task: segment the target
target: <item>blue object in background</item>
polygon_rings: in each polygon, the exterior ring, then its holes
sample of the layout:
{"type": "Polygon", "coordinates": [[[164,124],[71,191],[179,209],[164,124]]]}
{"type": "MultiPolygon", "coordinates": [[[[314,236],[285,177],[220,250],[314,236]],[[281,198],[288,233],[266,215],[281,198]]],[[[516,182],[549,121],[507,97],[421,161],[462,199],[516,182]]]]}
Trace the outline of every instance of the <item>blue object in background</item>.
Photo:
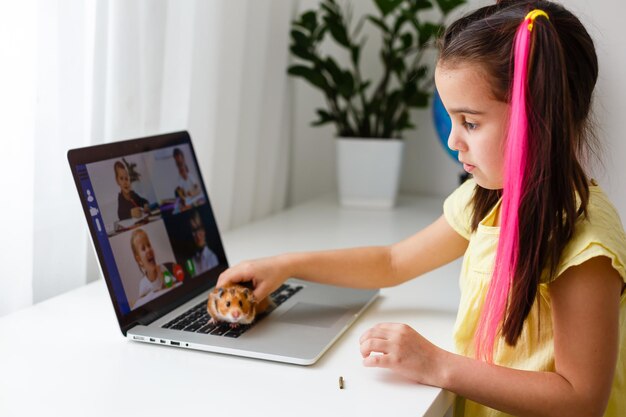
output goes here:
{"type": "Polygon", "coordinates": [[[458,163],[458,151],[453,151],[448,147],[447,143],[451,130],[451,120],[444,106],[436,89],[435,89],[433,97],[433,106],[432,108],[433,122],[441,144],[450,156],[452,158],[458,163]]]}

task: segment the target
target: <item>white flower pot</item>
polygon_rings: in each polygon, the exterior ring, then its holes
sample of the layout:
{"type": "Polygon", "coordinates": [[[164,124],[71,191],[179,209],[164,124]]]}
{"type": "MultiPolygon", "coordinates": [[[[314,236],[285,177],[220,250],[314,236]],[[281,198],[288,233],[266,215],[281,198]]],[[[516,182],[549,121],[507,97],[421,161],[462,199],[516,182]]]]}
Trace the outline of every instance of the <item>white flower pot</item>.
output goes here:
{"type": "Polygon", "coordinates": [[[399,184],[404,143],[402,139],[386,139],[336,138],[338,186],[340,202],[343,206],[375,208],[390,208],[395,205],[399,184]]]}

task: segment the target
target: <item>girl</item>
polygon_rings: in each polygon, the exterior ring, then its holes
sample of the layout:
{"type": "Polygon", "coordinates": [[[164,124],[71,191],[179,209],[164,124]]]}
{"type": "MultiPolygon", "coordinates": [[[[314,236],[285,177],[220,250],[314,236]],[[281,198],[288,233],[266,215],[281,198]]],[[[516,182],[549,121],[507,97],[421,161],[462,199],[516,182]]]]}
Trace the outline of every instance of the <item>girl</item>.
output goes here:
{"type": "Polygon", "coordinates": [[[161,295],[163,290],[168,290],[177,284],[173,274],[174,264],[170,262],[162,264],[158,264],[156,260],[155,253],[147,233],[142,229],[135,229],[131,235],[130,242],[133,255],[139,269],[143,275],[139,283],[138,297],[132,308],[136,308],[161,295]]]}
{"type": "Polygon", "coordinates": [[[120,188],[120,192],[118,195],[118,216],[119,220],[124,220],[132,218],[138,218],[149,212],[149,208],[148,201],[132,190],[132,186],[128,170],[125,164],[120,161],[116,161],[114,165],[115,178],[117,183],[120,188]]]}
{"type": "Polygon", "coordinates": [[[440,55],[435,74],[437,88],[453,123],[448,145],[457,151],[466,171],[474,176],[444,201],[443,215],[426,229],[395,245],[312,253],[289,254],[243,263],[222,273],[217,286],[232,282],[252,281],[259,300],[273,291],[287,277],[294,276],[318,282],[355,287],[382,287],[400,284],[464,255],[461,277],[461,299],[454,336],[457,353],[447,352],[429,343],[417,332],[404,324],[382,323],[367,331],[359,340],[365,366],[386,367],[420,383],[442,387],[458,394],[456,416],[626,416],[626,268],[626,237],[618,215],[601,189],[583,170],[582,163],[590,145],[589,112],[598,70],[593,42],[579,20],[561,6],[547,1],[503,1],[476,11],[452,24],[440,40],[440,55]]]}

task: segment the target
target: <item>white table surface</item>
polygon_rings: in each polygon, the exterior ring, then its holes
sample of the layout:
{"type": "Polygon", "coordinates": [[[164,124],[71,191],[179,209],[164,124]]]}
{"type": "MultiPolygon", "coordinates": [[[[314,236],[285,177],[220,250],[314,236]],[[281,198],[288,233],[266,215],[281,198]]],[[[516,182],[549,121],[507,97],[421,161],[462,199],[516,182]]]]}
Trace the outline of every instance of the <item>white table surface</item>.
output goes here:
{"type": "MultiPolygon", "coordinates": [[[[379,298],[315,365],[306,367],[133,342],[122,337],[103,279],[28,308],[0,318],[0,416],[84,416],[133,415],[160,416],[183,415],[336,416],[368,416],[383,415],[442,416],[452,404],[453,395],[445,390],[415,384],[386,370],[363,367],[357,340],[365,330],[379,322],[400,322],[409,324],[438,346],[452,350],[451,334],[459,297],[457,284],[461,261],[456,262],[395,288],[383,289],[379,298]],[[338,376],[344,376],[345,389],[338,388],[338,376]]],[[[223,241],[230,263],[287,251],[312,250],[392,243],[412,234],[440,216],[442,199],[402,196],[394,210],[360,210],[339,207],[334,197],[326,196],[224,234],[223,241]]]]}

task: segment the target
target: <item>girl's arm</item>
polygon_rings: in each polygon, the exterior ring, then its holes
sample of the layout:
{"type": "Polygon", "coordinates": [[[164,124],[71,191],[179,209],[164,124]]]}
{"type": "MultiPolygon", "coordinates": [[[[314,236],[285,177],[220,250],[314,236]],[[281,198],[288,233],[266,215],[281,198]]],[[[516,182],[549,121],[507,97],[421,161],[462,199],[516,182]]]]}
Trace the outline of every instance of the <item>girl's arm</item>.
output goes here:
{"type": "Polygon", "coordinates": [[[315,282],[355,288],[380,288],[396,285],[443,265],[463,255],[469,242],[450,227],[442,215],[438,220],[416,234],[398,243],[388,246],[378,246],[315,252],[291,253],[268,258],[244,262],[222,273],[218,281],[217,286],[251,280],[255,288],[255,297],[262,299],[273,291],[287,278],[295,277],[315,282]]]}
{"type": "Polygon", "coordinates": [[[555,372],[522,371],[494,365],[444,351],[431,344],[408,326],[393,324],[380,325],[366,332],[361,339],[361,349],[366,366],[388,367],[421,383],[442,387],[481,404],[518,416],[603,416],[610,393],[619,346],[619,309],[622,281],[606,257],[599,257],[567,270],[550,287],[555,353],[555,372]],[[380,351],[383,355],[369,355],[380,351]]]}

